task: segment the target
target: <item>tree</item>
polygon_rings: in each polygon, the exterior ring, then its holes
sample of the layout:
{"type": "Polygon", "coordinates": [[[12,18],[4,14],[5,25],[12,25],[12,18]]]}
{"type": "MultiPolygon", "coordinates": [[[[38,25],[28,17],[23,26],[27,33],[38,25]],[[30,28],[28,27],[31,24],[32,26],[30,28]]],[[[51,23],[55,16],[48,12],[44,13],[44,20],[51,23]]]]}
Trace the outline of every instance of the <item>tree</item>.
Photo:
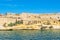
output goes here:
{"type": "Polygon", "coordinates": [[[16,20],[15,24],[23,24],[23,20],[19,21],[16,20]]]}

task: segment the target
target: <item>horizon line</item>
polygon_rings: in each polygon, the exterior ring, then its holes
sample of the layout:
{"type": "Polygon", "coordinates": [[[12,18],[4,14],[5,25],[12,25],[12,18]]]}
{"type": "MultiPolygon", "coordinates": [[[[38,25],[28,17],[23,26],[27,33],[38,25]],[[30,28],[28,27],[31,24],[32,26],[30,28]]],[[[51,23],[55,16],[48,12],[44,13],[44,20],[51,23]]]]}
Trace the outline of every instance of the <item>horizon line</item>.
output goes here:
{"type": "Polygon", "coordinates": [[[7,12],[3,13],[0,13],[1,14],[24,14],[22,13],[31,14],[60,14],[60,12],[40,12],[38,13],[34,12],[36,13],[32,12],[22,12],[18,13],[14,12],[7,12]]]}

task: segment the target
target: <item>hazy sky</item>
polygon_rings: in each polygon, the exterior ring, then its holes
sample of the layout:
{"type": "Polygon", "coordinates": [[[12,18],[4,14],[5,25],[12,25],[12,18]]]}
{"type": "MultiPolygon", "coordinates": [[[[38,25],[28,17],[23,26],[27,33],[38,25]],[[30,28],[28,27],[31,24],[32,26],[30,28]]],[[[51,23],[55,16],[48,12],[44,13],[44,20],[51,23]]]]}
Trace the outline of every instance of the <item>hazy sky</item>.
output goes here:
{"type": "Polygon", "coordinates": [[[42,13],[55,12],[60,12],[60,0],[0,0],[0,13],[11,12],[19,13],[24,12],[28,12],[31,13],[29,12],[34,13],[42,13]]]}

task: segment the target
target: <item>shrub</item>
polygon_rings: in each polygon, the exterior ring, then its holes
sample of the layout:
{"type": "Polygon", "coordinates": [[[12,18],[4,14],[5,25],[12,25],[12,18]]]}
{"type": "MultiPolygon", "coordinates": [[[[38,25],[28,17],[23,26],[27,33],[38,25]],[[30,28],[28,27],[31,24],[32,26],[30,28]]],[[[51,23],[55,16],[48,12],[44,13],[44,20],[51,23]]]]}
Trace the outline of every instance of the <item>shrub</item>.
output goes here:
{"type": "Polygon", "coordinates": [[[19,24],[23,24],[23,21],[15,21],[17,22],[13,23],[12,22],[7,25],[10,26],[11,26],[11,27],[16,25],[19,24]]]}
{"type": "Polygon", "coordinates": [[[51,29],[54,27],[52,26],[48,27],[51,29]]]}
{"type": "Polygon", "coordinates": [[[11,26],[11,27],[15,25],[14,23],[10,23],[10,24],[7,25],[10,26],[11,26]]]}

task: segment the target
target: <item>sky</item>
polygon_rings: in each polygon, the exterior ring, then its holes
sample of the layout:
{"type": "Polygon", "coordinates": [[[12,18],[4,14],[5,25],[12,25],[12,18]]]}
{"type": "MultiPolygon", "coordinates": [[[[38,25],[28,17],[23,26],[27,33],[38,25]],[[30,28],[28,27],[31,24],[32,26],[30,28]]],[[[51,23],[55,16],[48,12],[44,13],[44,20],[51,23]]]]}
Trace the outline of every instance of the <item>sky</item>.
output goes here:
{"type": "Polygon", "coordinates": [[[55,13],[60,12],[60,0],[0,0],[0,13],[4,13],[3,14],[7,12],[20,13],[24,12],[31,13],[55,13]]]}

